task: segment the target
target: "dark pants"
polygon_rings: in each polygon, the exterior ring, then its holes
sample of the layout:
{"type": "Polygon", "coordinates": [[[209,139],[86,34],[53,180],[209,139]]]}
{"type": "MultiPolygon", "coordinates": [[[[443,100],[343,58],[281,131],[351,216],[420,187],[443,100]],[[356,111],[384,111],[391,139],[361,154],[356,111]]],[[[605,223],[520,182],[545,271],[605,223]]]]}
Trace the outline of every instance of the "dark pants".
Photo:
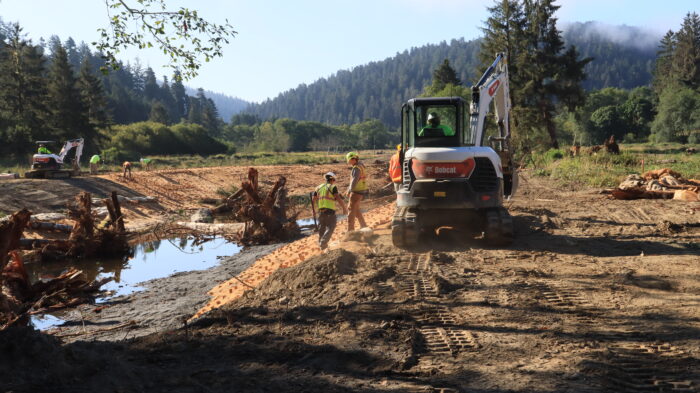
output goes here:
{"type": "Polygon", "coordinates": [[[319,237],[319,245],[321,249],[325,249],[327,247],[330,240],[336,227],[337,221],[335,211],[326,209],[319,211],[318,223],[319,237]]]}

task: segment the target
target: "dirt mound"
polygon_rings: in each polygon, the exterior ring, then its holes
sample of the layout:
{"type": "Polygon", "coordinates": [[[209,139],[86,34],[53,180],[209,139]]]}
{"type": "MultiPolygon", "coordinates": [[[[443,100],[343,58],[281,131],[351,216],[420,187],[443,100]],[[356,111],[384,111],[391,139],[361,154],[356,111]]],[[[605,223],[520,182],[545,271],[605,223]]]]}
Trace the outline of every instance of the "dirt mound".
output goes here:
{"type": "Polygon", "coordinates": [[[283,292],[289,290],[294,291],[300,289],[307,289],[324,287],[330,284],[337,283],[343,275],[350,275],[355,272],[356,264],[356,259],[355,255],[342,249],[338,249],[312,258],[301,264],[285,269],[278,270],[269,277],[257,288],[255,292],[257,296],[263,296],[283,292]]]}

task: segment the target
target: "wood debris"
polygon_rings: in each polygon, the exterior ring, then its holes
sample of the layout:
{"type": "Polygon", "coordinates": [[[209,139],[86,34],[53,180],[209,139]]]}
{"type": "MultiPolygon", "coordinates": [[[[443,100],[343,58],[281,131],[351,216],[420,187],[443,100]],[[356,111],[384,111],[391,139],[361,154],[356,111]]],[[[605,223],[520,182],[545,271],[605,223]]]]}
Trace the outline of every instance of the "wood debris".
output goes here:
{"type": "Polygon", "coordinates": [[[81,271],[73,268],[50,280],[31,283],[25,269],[20,250],[30,248],[34,250],[31,254],[40,256],[38,260],[74,258],[115,255],[126,255],[131,251],[127,244],[124,222],[119,203],[115,192],[107,204],[111,217],[101,224],[96,226],[91,207],[92,201],[89,193],[83,192],[76,197],[75,204],[69,207],[69,216],[74,222],[67,239],[21,239],[25,228],[40,230],[67,231],[67,226],[62,224],[42,223],[31,223],[31,213],[25,208],[13,214],[10,219],[0,222],[0,330],[10,326],[19,324],[26,325],[29,320],[29,315],[77,305],[91,300],[93,293],[112,278],[89,282],[81,271]]]}
{"type": "Polygon", "coordinates": [[[668,168],[663,168],[646,172],[640,176],[635,174],[629,175],[616,189],[611,192],[612,197],[616,199],[626,200],[637,199],[672,199],[688,201],[700,201],[700,180],[688,179],[684,179],[681,174],[668,168]]]}
{"type": "Polygon", "coordinates": [[[282,176],[279,177],[270,190],[266,192],[259,188],[259,174],[257,170],[249,167],[247,180],[243,181],[238,191],[226,198],[223,203],[211,210],[213,214],[219,214],[230,212],[234,222],[246,223],[240,243],[247,245],[256,244],[265,244],[273,241],[288,240],[299,235],[299,228],[296,222],[296,214],[288,214],[287,199],[286,178],[282,176]]]}

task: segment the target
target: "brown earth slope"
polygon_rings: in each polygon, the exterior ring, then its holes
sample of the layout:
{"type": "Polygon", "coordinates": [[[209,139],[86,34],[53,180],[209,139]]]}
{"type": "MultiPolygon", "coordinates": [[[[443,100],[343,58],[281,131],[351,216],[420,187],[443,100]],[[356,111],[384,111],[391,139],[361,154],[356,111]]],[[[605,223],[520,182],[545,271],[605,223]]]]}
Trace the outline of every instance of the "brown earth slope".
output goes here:
{"type": "Polygon", "coordinates": [[[338,249],[275,273],[254,290],[186,328],[124,342],[81,342],[65,345],[17,331],[2,332],[3,352],[16,361],[0,360],[0,388],[16,391],[82,391],[399,392],[697,392],[700,375],[700,204],[674,201],[614,201],[592,191],[562,192],[540,180],[528,179],[509,207],[515,217],[516,241],[510,248],[488,248],[456,231],[445,230],[436,236],[426,236],[419,249],[399,250],[390,245],[389,229],[381,229],[361,248],[344,243],[356,253],[338,249]],[[30,366],[30,356],[41,360],[30,366]]]}

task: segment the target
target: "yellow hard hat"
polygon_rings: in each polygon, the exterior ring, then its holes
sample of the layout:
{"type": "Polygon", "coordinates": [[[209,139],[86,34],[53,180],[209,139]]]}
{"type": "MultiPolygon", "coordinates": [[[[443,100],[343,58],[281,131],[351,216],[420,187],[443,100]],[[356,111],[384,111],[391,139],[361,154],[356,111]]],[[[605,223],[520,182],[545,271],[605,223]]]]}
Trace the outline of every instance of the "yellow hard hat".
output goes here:
{"type": "Polygon", "coordinates": [[[359,159],[359,156],[357,152],[350,152],[346,154],[346,162],[348,162],[352,159],[355,158],[359,159]]]}

